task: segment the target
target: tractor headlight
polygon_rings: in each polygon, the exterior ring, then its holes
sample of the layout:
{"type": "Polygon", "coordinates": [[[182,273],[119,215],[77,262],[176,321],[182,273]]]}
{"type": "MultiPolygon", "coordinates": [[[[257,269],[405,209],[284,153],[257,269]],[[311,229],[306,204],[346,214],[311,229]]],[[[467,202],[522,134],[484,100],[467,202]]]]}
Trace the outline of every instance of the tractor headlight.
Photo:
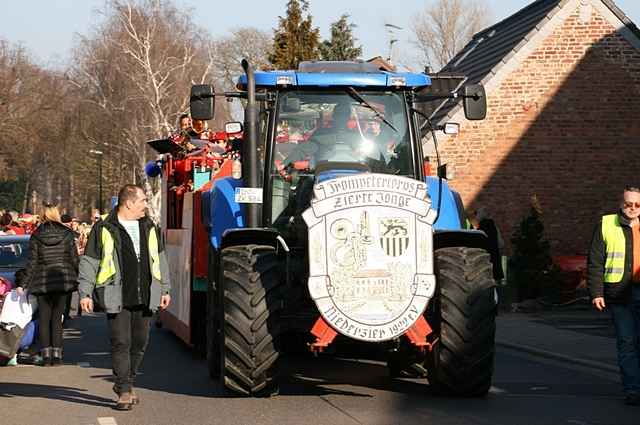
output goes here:
{"type": "Polygon", "coordinates": [[[390,77],[389,82],[389,84],[396,87],[405,86],[406,86],[406,79],[403,77],[390,77]]]}
{"type": "Polygon", "coordinates": [[[284,86],[291,85],[294,83],[293,78],[294,77],[283,75],[279,75],[281,76],[277,76],[276,83],[279,86],[284,86]]]}

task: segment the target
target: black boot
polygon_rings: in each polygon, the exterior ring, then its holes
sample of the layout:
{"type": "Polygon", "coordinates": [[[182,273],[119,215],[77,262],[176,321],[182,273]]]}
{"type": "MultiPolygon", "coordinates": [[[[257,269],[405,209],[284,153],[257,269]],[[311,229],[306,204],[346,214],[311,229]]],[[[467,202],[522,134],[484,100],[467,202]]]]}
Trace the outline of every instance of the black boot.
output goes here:
{"type": "Polygon", "coordinates": [[[51,366],[60,366],[63,364],[62,359],[62,348],[57,347],[53,347],[52,350],[51,366]]]}
{"type": "Polygon", "coordinates": [[[53,348],[51,347],[46,347],[41,349],[41,360],[39,364],[41,366],[49,366],[51,365],[52,357],[52,352],[53,348]]]}

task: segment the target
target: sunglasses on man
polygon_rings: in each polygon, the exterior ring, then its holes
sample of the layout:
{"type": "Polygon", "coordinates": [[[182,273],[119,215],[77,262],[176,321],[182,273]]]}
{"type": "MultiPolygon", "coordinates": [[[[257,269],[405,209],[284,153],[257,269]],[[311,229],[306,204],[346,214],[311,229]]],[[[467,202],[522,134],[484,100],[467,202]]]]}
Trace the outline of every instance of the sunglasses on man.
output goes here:
{"type": "Polygon", "coordinates": [[[623,202],[623,206],[625,209],[629,209],[633,208],[637,209],[640,208],[640,202],[633,202],[625,201],[623,202]]]}

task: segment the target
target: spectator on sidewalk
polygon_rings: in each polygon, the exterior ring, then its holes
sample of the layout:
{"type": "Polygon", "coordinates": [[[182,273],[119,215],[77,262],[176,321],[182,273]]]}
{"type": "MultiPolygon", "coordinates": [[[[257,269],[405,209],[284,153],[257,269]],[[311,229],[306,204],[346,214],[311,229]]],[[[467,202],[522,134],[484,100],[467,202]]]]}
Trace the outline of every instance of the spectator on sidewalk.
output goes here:
{"type": "Polygon", "coordinates": [[[61,215],[61,223],[71,229],[72,222],[73,218],[68,214],[65,213],[61,215]]]}
{"type": "Polygon", "coordinates": [[[592,303],[597,310],[602,311],[606,308],[610,310],[616,332],[618,359],[625,396],[625,403],[631,405],[640,405],[640,219],[640,187],[626,187],[623,192],[619,212],[603,216],[594,229],[588,260],[587,276],[592,303]]]}
{"type": "Polygon", "coordinates": [[[22,294],[25,289],[37,296],[39,317],[39,340],[41,345],[42,366],[61,365],[63,353],[62,318],[69,294],[77,288],[78,255],[73,232],[61,223],[60,213],[57,206],[50,204],[45,204],[42,216],[43,223],[35,230],[30,239],[29,260],[26,266],[21,272],[16,274],[16,280],[18,293],[22,294]]]}
{"type": "Polygon", "coordinates": [[[79,290],[81,307],[84,312],[92,312],[94,298],[106,312],[111,344],[112,366],[115,377],[114,392],[119,396],[115,407],[119,410],[129,410],[140,401],[133,388],[134,380],[144,355],[149,337],[149,323],[154,310],[166,308],[170,302],[169,273],[160,231],[146,214],[147,198],[141,186],[128,184],[119,191],[117,207],[104,219],[94,224],[80,262],[79,290]]]}
{"type": "Polygon", "coordinates": [[[79,236],[78,241],[78,249],[79,255],[83,255],[84,251],[88,238],[88,236],[91,230],[91,225],[87,223],[83,222],[79,224],[78,229],[79,236]]]}
{"type": "Polygon", "coordinates": [[[40,221],[38,216],[30,213],[25,213],[20,215],[19,219],[19,223],[20,227],[24,230],[25,234],[32,234],[37,227],[40,221]]]}
{"type": "Polygon", "coordinates": [[[476,212],[476,217],[478,225],[476,229],[483,231],[487,236],[489,244],[489,251],[493,268],[493,276],[495,281],[499,283],[504,277],[502,266],[501,252],[504,244],[498,228],[493,219],[489,215],[485,207],[480,207],[476,212]]]}
{"type": "Polygon", "coordinates": [[[61,223],[71,230],[74,234],[76,238],[76,244],[78,241],[79,236],[79,232],[75,229],[77,229],[77,222],[75,226],[74,223],[74,219],[68,214],[62,214],[61,217],[61,223]]]}
{"type": "MultiPolygon", "coordinates": [[[[67,298],[67,301],[64,316],[64,324],[70,319],[79,315],[79,300],[77,291],[73,291],[67,298]]],[[[66,213],[61,215],[61,222],[71,230],[74,234],[74,239],[78,255],[82,255],[82,251],[80,249],[80,243],[79,241],[80,235],[77,230],[77,220],[75,223],[73,217],[66,213]]]]}
{"type": "Polygon", "coordinates": [[[97,209],[93,209],[92,213],[91,220],[92,225],[95,224],[101,220],[102,218],[100,211],[97,209]]]}
{"type": "Polygon", "coordinates": [[[475,210],[471,211],[466,211],[465,214],[465,219],[464,228],[467,230],[478,230],[479,224],[477,219],[476,212],[475,210]]]}
{"type": "Polygon", "coordinates": [[[17,234],[13,228],[12,227],[12,217],[7,211],[0,216],[0,235],[13,235],[17,234]]]}
{"type": "Polygon", "coordinates": [[[22,235],[26,234],[26,230],[25,229],[19,222],[19,213],[16,211],[10,211],[9,213],[11,217],[11,223],[9,227],[18,235],[22,235]]]}

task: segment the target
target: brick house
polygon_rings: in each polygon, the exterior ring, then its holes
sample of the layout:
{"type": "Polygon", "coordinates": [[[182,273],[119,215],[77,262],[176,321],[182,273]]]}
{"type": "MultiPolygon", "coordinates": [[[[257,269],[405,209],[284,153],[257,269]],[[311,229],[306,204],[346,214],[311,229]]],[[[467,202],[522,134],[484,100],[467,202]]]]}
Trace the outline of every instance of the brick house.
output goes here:
{"type": "MultiPolygon", "coordinates": [[[[611,0],[538,0],[513,15],[475,35],[468,45],[443,69],[442,76],[465,75],[467,82],[484,84],[487,93],[488,111],[485,121],[465,121],[460,103],[445,102],[434,112],[434,122],[460,122],[460,133],[454,136],[438,135],[440,157],[451,172],[450,183],[461,195],[468,208],[486,207],[501,229],[510,255],[509,238],[529,208],[531,195],[536,194],[542,206],[546,237],[551,243],[553,255],[586,254],[594,224],[601,214],[616,211],[622,189],[627,184],[640,185],[640,31],[611,0]]],[[[424,153],[435,164],[432,141],[425,139],[424,153]]]]}

